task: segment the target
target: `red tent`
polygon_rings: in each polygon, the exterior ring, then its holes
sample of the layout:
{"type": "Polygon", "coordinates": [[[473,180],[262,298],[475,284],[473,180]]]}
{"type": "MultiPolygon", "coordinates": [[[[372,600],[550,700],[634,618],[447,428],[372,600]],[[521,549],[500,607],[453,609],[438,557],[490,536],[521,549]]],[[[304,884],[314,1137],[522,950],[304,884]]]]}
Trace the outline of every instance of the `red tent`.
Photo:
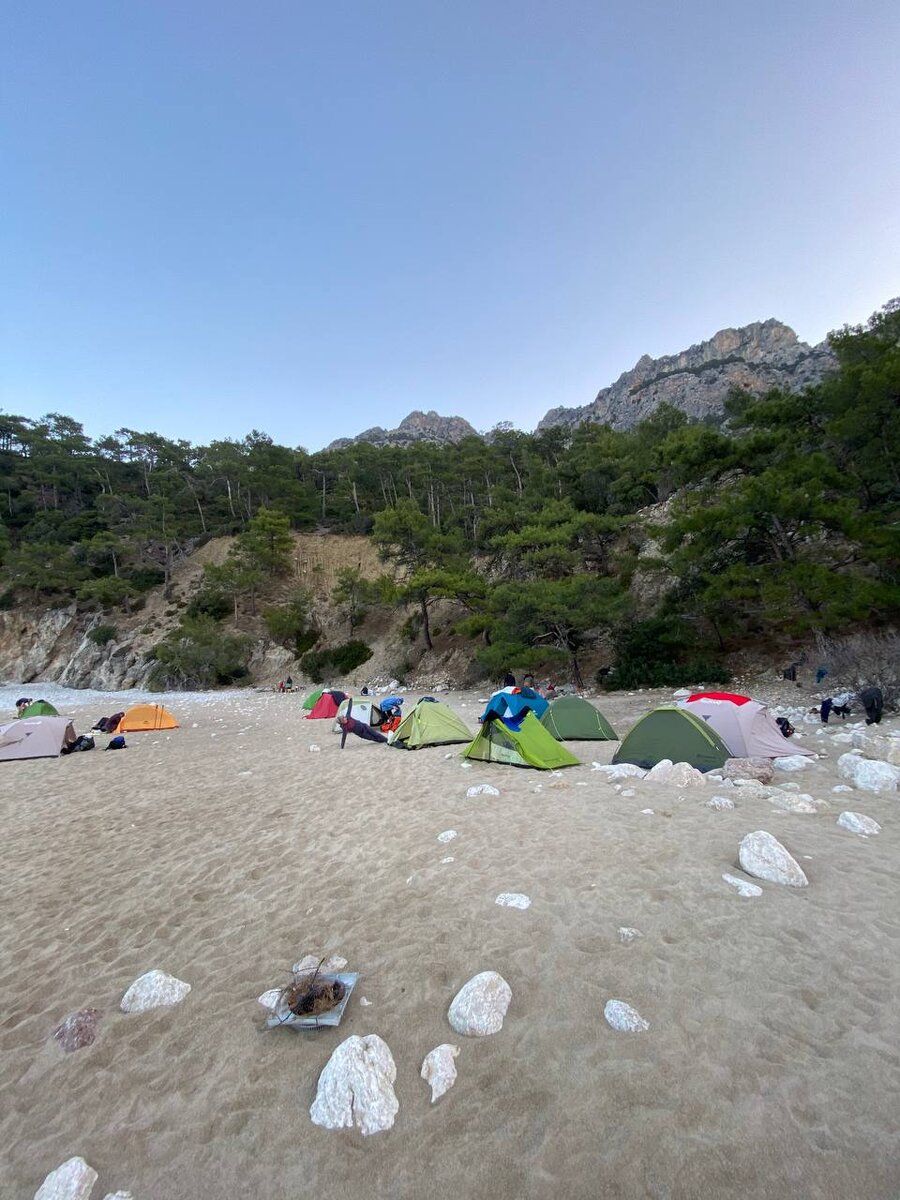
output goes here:
{"type": "Polygon", "coordinates": [[[305,715],[305,719],[334,719],[338,711],[338,704],[331,692],[325,691],[320,697],[310,712],[305,715]]]}
{"type": "Polygon", "coordinates": [[[730,693],[710,691],[702,691],[692,694],[688,699],[688,703],[703,699],[727,701],[737,705],[743,705],[751,701],[750,697],[730,693]]]}

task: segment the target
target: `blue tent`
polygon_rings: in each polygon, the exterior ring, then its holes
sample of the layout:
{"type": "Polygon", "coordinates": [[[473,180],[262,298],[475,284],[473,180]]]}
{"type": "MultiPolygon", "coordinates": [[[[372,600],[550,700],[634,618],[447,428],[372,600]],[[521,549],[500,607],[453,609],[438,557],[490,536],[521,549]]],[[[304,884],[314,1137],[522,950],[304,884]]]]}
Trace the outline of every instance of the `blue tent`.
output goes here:
{"type": "Polygon", "coordinates": [[[515,722],[521,719],[527,711],[532,711],[539,720],[549,706],[546,700],[530,689],[523,689],[513,693],[502,691],[492,696],[480,718],[481,723],[495,719],[508,719],[515,722]]]}

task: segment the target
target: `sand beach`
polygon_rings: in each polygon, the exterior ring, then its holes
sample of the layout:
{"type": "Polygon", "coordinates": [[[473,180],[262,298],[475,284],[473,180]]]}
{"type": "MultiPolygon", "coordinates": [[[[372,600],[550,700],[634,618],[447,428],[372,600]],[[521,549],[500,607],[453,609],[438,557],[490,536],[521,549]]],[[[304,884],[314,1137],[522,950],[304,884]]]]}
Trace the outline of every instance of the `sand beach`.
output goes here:
{"type": "MultiPolygon", "coordinates": [[[[163,698],[182,728],[128,736],[128,750],[0,765],[0,1053],[0,1194],[31,1198],[48,1171],[77,1154],[101,1175],[94,1196],[127,1189],[138,1200],[241,1195],[249,1200],[391,1198],[736,1200],[789,1196],[822,1200],[885,1200],[900,1195],[900,808],[896,793],[838,792],[837,757],[848,749],[846,725],[800,727],[803,744],[824,755],[805,771],[775,777],[827,803],[812,813],[781,811],[772,801],[732,787],[733,810],[713,811],[704,802],[724,790],[714,783],[683,789],[629,780],[614,786],[591,762],[609,763],[613,743],[568,743],[583,765],[552,773],[462,762],[458,746],[406,752],[349,738],[344,752],[329,723],[303,720],[300,695],[233,692],[163,698]],[[316,1127],[309,1116],[320,1072],[344,1037],[374,1033],[385,1040],[396,1062],[399,1110],[392,1130],[371,1136],[316,1127]],[[360,978],[339,1030],[267,1030],[258,995],[290,981],[290,965],[306,953],[342,955],[360,978]],[[721,876],[736,872],[739,842],[753,830],[769,830],[790,850],[810,880],[802,890],[761,881],[760,897],[742,898],[721,876]],[[447,1022],[448,1005],[466,980],[486,969],[500,972],[513,991],[502,1031],[484,1039],[459,1037],[447,1022]],[[155,967],[191,984],[190,994],[175,1007],[126,1015],[118,1006],[130,983],[155,967]],[[457,1084],[435,1105],[419,1072],[426,1053],[445,1041],[459,1045],[457,1084]],[[51,1035],[65,1015],[87,1005],[103,1012],[95,1043],[65,1054],[51,1035]],[[615,1032],[603,1018],[609,999],[624,999],[650,1023],[639,1035],[615,1032]],[[883,832],[865,839],[836,825],[843,809],[872,816],[883,832]],[[504,892],[527,894],[527,910],[496,905],[504,892]],[[499,788],[499,796],[465,794],[481,782],[499,788]]],[[[119,705],[114,697],[44,690],[81,731],[119,705]]],[[[606,696],[597,701],[620,734],[669,691],[606,696]]],[[[485,692],[444,695],[474,731],[485,692]]],[[[0,701],[9,712],[17,690],[4,688],[0,701]]]]}

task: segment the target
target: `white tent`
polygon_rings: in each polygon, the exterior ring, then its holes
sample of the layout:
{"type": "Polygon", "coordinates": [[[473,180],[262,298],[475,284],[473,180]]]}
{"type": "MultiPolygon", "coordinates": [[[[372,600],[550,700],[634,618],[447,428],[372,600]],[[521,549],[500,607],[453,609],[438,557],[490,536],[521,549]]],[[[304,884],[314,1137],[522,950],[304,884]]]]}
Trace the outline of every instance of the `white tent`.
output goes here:
{"type": "Polygon", "coordinates": [[[333,729],[334,732],[341,732],[341,728],[338,723],[339,719],[347,715],[348,709],[352,718],[370,726],[380,726],[384,720],[382,711],[374,700],[366,697],[360,698],[350,698],[342,702],[338,708],[333,729]]]}
{"type": "Polygon", "coordinates": [[[815,753],[784,737],[779,726],[762,703],[745,697],[737,697],[733,700],[703,696],[681,701],[681,706],[709,724],[727,745],[735,757],[763,757],[774,758],[793,754],[810,755],[815,753]]]}
{"type": "Polygon", "coordinates": [[[63,746],[76,740],[74,726],[67,717],[44,717],[21,718],[0,727],[0,761],[59,756],[63,746]]]}

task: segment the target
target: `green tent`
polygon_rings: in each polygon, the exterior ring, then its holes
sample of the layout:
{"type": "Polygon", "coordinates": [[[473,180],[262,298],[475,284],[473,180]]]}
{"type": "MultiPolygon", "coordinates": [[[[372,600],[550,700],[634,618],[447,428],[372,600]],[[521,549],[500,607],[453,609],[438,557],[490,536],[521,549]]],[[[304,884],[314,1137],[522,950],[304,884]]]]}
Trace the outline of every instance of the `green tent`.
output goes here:
{"type": "Polygon", "coordinates": [[[463,758],[504,763],[510,765],[548,769],[579,764],[579,760],[554,739],[532,712],[527,711],[518,728],[512,729],[499,719],[484,722],[478,734],[464,752],[463,758]]]}
{"type": "Polygon", "coordinates": [[[402,720],[390,742],[395,746],[411,750],[426,746],[470,742],[473,736],[460,717],[448,706],[442,702],[420,701],[402,720]]]}
{"type": "Polygon", "coordinates": [[[45,700],[37,700],[23,709],[18,715],[22,718],[28,717],[45,716],[59,716],[58,712],[54,706],[45,700]]]}
{"type": "Polygon", "coordinates": [[[567,695],[554,699],[541,719],[542,725],[558,740],[611,740],[618,741],[618,737],[605,717],[589,702],[577,696],[567,695]]]}
{"type": "Polygon", "coordinates": [[[686,710],[672,706],[662,706],[641,717],[622,741],[612,760],[613,763],[632,763],[647,770],[666,758],[674,762],[686,762],[703,772],[722,767],[731,754],[729,748],[709,724],[686,710]]]}
{"type": "Polygon", "coordinates": [[[303,701],[302,708],[305,710],[312,710],[319,699],[322,695],[325,689],[324,688],[320,688],[313,692],[303,701]]]}

